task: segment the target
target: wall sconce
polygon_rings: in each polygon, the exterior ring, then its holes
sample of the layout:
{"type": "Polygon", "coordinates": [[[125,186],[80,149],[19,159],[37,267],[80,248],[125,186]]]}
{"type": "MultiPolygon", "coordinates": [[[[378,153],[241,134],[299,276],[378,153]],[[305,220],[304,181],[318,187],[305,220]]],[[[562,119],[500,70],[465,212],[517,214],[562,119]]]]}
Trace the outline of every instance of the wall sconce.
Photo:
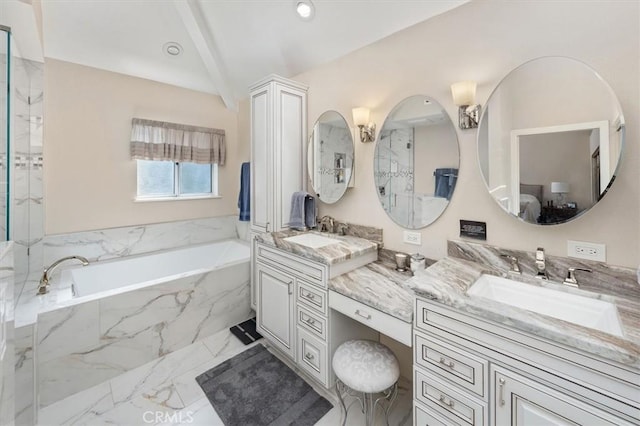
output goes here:
{"type": "Polygon", "coordinates": [[[476,85],[476,81],[461,81],[451,85],[451,91],[453,99],[455,105],[459,106],[459,125],[460,129],[470,129],[478,127],[480,112],[480,105],[475,103],[476,85]]]}
{"type": "Polygon", "coordinates": [[[369,121],[369,117],[370,113],[369,109],[364,107],[359,107],[352,110],[354,124],[360,129],[360,138],[361,142],[373,142],[375,139],[375,124],[369,121]]]}

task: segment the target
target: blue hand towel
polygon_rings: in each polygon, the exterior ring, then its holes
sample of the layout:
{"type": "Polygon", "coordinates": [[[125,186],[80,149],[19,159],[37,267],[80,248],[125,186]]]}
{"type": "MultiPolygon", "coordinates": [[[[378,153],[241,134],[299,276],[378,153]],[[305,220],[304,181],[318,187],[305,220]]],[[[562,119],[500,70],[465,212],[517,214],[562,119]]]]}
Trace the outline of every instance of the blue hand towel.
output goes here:
{"type": "Polygon", "coordinates": [[[240,209],[239,218],[240,221],[250,221],[250,162],[244,162],[241,166],[240,189],[238,203],[238,208],[240,209]]]}
{"type": "Polygon", "coordinates": [[[435,181],[435,189],[434,196],[439,197],[445,198],[448,200],[450,200],[454,190],[457,179],[458,169],[454,168],[439,168],[434,171],[435,181]]]}
{"type": "Polygon", "coordinates": [[[305,201],[308,194],[302,191],[292,193],[291,204],[291,209],[289,226],[294,229],[301,230],[306,230],[305,217],[305,201]]]}

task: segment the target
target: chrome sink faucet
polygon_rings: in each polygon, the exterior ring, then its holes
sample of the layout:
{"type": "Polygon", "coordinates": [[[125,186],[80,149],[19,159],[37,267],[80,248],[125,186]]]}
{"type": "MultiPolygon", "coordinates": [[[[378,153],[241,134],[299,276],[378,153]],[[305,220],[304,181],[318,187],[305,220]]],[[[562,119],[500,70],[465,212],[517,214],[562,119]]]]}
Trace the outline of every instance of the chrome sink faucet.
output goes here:
{"type": "Polygon", "coordinates": [[[521,274],[521,271],[518,258],[512,255],[506,254],[502,254],[499,256],[509,259],[511,263],[511,266],[509,272],[515,274],[521,274]]]}
{"type": "Polygon", "coordinates": [[[51,264],[50,266],[44,269],[43,274],[40,280],[37,293],[39,295],[47,294],[48,290],[50,276],[54,269],[59,265],[64,262],[68,260],[79,260],[82,264],[83,267],[89,264],[89,261],[84,257],[75,255],[73,256],[68,256],[60,259],[51,264]]]}
{"type": "Polygon", "coordinates": [[[593,271],[592,270],[584,268],[578,268],[570,267],[569,269],[568,267],[567,277],[563,280],[564,284],[565,284],[572,287],[578,288],[579,286],[578,282],[575,276],[575,271],[582,271],[591,273],[593,271]]]}
{"type": "Polygon", "coordinates": [[[535,263],[538,271],[536,277],[540,279],[547,280],[549,279],[548,273],[546,269],[546,263],[544,249],[539,247],[538,247],[536,251],[536,259],[535,263]]]}

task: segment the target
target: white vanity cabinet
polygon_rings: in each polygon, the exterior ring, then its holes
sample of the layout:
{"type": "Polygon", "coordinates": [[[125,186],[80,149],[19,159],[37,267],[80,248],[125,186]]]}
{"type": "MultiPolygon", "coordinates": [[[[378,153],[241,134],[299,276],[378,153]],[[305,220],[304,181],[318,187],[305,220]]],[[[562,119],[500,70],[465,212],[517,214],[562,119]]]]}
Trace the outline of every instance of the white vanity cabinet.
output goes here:
{"type": "Polygon", "coordinates": [[[273,346],[298,366],[300,370],[326,388],[333,386],[335,379],[331,367],[332,356],[338,346],[347,340],[358,338],[376,339],[378,335],[374,331],[353,321],[340,313],[329,309],[328,289],[327,285],[330,275],[330,267],[273,247],[254,240],[255,264],[253,280],[256,284],[256,297],[257,329],[269,342],[273,346]]]}
{"type": "Polygon", "coordinates": [[[272,75],[250,86],[251,160],[251,232],[270,232],[288,229],[292,193],[305,189],[307,173],[306,168],[307,161],[306,156],[307,134],[306,126],[307,94],[307,85],[272,75]]]}
{"type": "Polygon", "coordinates": [[[626,366],[603,360],[508,327],[464,314],[436,302],[417,298],[414,315],[414,425],[526,425],[640,425],[640,387],[638,371],[626,366]]]}

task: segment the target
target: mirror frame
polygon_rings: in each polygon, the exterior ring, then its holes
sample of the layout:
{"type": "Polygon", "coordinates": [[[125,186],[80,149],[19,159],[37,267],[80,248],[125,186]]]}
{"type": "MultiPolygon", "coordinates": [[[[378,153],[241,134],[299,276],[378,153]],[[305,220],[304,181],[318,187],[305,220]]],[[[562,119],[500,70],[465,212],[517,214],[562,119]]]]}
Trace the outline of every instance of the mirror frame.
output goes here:
{"type": "MultiPolygon", "coordinates": [[[[626,130],[624,114],[617,95],[605,79],[593,68],[583,61],[567,56],[543,56],[528,60],[514,68],[501,78],[490,94],[482,110],[476,135],[476,159],[481,176],[488,194],[505,213],[521,222],[536,226],[542,226],[559,225],[570,222],[582,217],[603,199],[613,184],[620,169],[626,143],[626,130]],[[609,93],[611,104],[617,109],[621,135],[619,153],[615,167],[611,171],[611,176],[605,188],[601,189],[601,195],[591,206],[572,217],[560,221],[548,223],[534,223],[524,219],[512,211],[497,199],[491,192],[487,178],[484,173],[481,161],[481,143],[482,127],[485,122],[485,116],[488,112],[491,100],[504,82],[517,71],[530,64],[544,59],[563,59],[584,67],[591,72],[596,79],[600,81],[605,89],[609,93]]],[[[520,173],[520,161],[515,162],[515,155],[519,153],[519,146],[516,146],[517,152],[512,151],[521,136],[535,135],[537,130],[545,127],[531,128],[511,129],[510,142],[510,173],[520,173]]],[[[566,124],[558,124],[546,126],[547,129],[555,131],[547,133],[558,133],[577,130],[600,129],[601,133],[604,121],[595,121],[566,124]]],[[[520,192],[519,188],[512,187],[509,196],[517,202],[520,198],[520,192]]]]}

